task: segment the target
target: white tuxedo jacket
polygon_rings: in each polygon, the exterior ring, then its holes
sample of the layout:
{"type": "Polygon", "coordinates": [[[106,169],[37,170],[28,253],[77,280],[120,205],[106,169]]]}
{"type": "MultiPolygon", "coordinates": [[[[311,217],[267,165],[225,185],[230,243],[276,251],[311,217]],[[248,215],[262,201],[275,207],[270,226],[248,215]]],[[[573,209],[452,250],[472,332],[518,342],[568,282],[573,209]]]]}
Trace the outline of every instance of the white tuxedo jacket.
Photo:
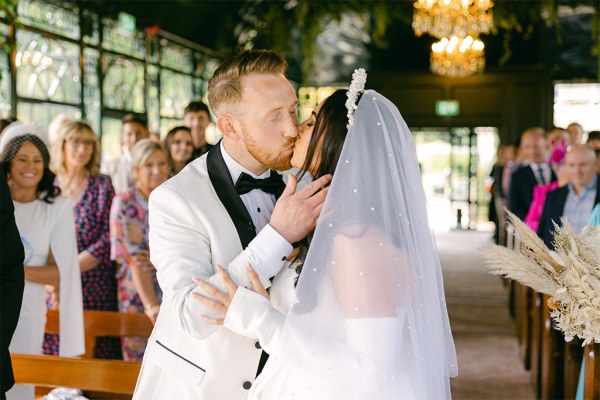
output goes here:
{"type": "MultiPolygon", "coordinates": [[[[208,280],[213,285],[221,287],[220,278],[216,275],[216,266],[221,265],[226,268],[235,282],[242,286],[250,286],[247,274],[248,258],[243,250],[256,235],[250,216],[234,188],[231,176],[222,158],[219,146],[215,146],[208,154],[192,162],[177,175],[152,192],[149,203],[150,245],[151,260],[157,270],[157,277],[163,292],[163,300],[157,321],[148,343],[133,399],[146,400],[156,399],[231,400],[246,399],[254,380],[262,351],[257,339],[239,335],[224,327],[205,324],[200,316],[213,312],[192,297],[192,291],[200,291],[191,279],[197,277],[208,280]]],[[[285,255],[281,248],[260,255],[265,264],[281,268],[285,255]]],[[[269,286],[268,278],[262,281],[269,286]]]]}

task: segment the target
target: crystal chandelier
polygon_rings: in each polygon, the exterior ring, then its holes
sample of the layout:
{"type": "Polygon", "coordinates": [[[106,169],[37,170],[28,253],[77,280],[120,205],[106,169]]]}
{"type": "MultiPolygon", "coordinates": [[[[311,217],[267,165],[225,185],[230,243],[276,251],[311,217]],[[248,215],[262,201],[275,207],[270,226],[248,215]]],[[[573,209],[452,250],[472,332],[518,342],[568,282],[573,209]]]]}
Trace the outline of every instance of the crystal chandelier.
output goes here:
{"type": "Polygon", "coordinates": [[[485,65],[484,48],[484,44],[479,40],[468,36],[463,39],[453,36],[450,39],[444,38],[432,45],[431,60],[431,71],[439,75],[451,77],[462,77],[471,75],[476,73],[482,71],[485,65]]]}
{"type": "Polygon", "coordinates": [[[436,38],[440,38],[456,36],[462,39],[468,35],[476,37],[480,34],[489,33],[493,23],[493,15],[491,10],[493,3],[489,0],[417,0],[414,4],[415,9],[412,26],[417,36],[420,36],[426,33],[436,38]]]}

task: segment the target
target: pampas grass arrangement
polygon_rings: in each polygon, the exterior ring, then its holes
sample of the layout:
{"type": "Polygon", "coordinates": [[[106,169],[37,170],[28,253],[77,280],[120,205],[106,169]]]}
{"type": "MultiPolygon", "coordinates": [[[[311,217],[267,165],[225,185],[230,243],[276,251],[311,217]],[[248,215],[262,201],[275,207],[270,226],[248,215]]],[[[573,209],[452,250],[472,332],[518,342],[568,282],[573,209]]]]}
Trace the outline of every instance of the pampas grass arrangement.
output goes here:
{"type": "Polygon", "coordinates": [[[566,341],[570,341],[575,337],[582,339],[584,346],[592,342],[600,343],[600,228],[586,227],[580,235],[576,234],[565,219],[561,220],[562,226],[555,225],[554,243],[555,250],[549,249],[539,237],[515,215],[508,211],[509,219],[515,229],[515,235],[520,239],[520,248],[513,250],[499,246],[491,246],[484,249],[486,264],[494,275],[501,275],[514,280],[537,291],[551,296],[548,305],[552,309],[551,316],[555,322],[555,326],[564,333],[566,341]]]}

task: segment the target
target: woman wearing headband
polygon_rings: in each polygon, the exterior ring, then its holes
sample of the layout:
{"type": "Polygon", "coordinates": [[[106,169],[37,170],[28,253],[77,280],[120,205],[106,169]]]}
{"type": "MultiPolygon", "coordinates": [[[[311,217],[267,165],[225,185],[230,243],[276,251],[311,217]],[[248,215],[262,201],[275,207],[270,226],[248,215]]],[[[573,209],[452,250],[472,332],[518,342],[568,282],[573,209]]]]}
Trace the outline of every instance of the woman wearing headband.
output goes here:
{"type": "MultiPolygon", "coordinates": [[[[46,285],[61,287],[62,295],[60,302],[60,328],[65,339],[58,350],[61,356],[78,356],[85,353],[83,321],[82,294],[75,236],[75,228],[70,200],[60,195],[60,191],[54,184],[54,175],[49,168],[50,157],[46,146],[38,136],[31,134],[23,134],[14,137],[4,144],[0,157],[3,167],[7,172],[8,182],[15,209],[15,219],[25,251],[24,269],[25,273],[25,287],[20,315],[16,330],[9,348],[11,353],[34,354],[41,354],[46,320],[46,285]]],[[[7,394],[7,399],[34,399],[34,386],[16,385],[7,394]]]]}

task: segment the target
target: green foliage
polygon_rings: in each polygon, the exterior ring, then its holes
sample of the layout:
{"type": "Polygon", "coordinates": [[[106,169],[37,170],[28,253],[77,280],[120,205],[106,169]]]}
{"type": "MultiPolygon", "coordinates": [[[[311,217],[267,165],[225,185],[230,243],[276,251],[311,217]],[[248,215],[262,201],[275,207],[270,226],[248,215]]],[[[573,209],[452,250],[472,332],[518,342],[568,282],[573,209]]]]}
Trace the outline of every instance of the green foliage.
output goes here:
{"type": "MultiPolygon", "coordinates": [[[[376,46],[383,47],[387,45],[385,39],[388,26],[397,21],[411,25],[414,6],[412,0],[287,0],[283,1],[249,0],[240,12],[242,21],[239,26],[239,31],[253,30],[255,34],[240,43],[242,47],[258,47],[275,49],[288,57],[303,60],[302,71],[305,77],[309,76],[315,51],[316,38],[328,21],[339,20],[344,13],[353,12],[363,16],[367,32],[376,46]]],[[[504,51],[501,66],[511,58],[511,37],[515,34],[527,39],[541,22],[549,26],[557,26],[559,6],[571,6],[584,5],[593,7],[600,12],[600,1],[596,0],[496,0],[493,10],[495,27],[492,35],[503,34],[504,51]]],[[[595,51],[600,55],[600,22],[596,14],[594,27],[595,51]]],[[[557,30],[557,40],[560,40],[560,30],[557,30]]]]}

